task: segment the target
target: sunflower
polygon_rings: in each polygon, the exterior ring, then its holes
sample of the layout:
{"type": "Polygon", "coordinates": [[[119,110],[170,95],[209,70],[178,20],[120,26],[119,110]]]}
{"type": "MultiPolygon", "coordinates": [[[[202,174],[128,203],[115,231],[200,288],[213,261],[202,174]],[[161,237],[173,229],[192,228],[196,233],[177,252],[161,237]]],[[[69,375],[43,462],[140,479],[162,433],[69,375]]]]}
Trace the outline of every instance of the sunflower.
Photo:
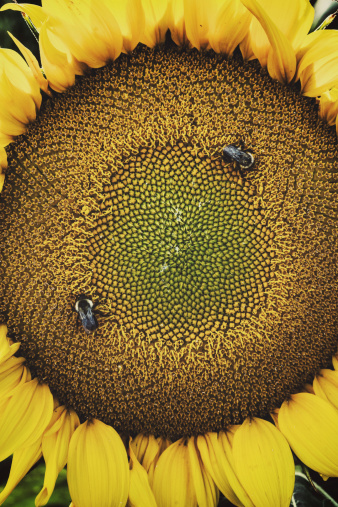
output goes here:
{"type": "Polygon", "coordinates": [[[305,465],[327,477],[338,477],[338,387],[337,320],[338,311],[337,234],[338,143],[334,126],[338,129],[337,31],[327,29],[309,33],[315,11],[307,0],[99,0],[42,0],[42,6],[10,3],[1,8],[21,11],[38,35],[42,69],[30,50],[13,37],[23,59],[16,51],[0,48],[0,189],[1,266],[0,271],[0,461],[13,455],[9,480],[0,495],[1,504],[42,455],[46,466],[44,482],[34,505],[47,504],[59,473],[66,464],[68,485],[73,507],[132,506],[216,506],[221,493],[236,506],[289,506],[293,491],[295,472],[292,450],[305,465]]]}

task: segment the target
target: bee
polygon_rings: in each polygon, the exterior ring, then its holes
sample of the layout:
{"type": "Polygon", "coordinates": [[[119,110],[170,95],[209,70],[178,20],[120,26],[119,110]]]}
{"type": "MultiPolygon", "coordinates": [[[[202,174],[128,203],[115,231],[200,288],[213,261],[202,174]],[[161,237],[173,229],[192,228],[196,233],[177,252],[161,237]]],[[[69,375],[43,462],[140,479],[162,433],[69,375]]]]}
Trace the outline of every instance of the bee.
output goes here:
{"type": "Polygon", "coordinates": [[[82,294],[78,298],[75,304],[75,310],[78,314],[84,329],[87,334],[94,332],[98,328],[98,323],[96,318],[94,314],[94,304],[92,300],[88,297],[82,294]]]}
{"type": "Polygon", "coordinates": [[[229,145],[223,148],[222,153],[223,159],[227,162],[231,162],[235,161],[238,167],[241,177],[243,177],[242,169],[250,169],[253,165],[255,160],[253,154],[249,151],[244,151],[236,146],[234,145],[229,145]]]}

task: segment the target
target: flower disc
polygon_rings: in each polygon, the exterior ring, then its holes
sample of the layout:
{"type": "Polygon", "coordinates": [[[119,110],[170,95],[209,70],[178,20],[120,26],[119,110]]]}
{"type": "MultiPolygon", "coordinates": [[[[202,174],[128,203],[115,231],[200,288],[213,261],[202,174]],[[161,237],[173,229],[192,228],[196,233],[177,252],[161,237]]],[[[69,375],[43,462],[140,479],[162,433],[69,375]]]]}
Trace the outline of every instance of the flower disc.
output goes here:
{"type": "Polygon", "coordinates": [[[159,47],[155,49],[139,48],[129,56],[121,55],[117,61],[82,78],[68,91],[45,101],[38,119],[9,149],[9,168],[0,204],[1,254],[4,260],[0,270],[0,317],[7,322],[10,336],[22,342],[21,349],[35,375],[46,382],[57,397],[84,417],[95,417],[114,426],[119,432],[143,432],[172,437],[220,430],[249,416],[263,417],[323,367],[328,366],[337,344],[337,173],[334,163],[338,155],[335,134],[318,119],[313,100],[300,97],[297,89],[276,84],[256,63],[243,63],[238,57],[228,60],[220,55],[159,47]],[[99,329],[87,335],[73,307],[81,294],[92,300],[99,329]],[[254,153],[254,166],[247,170],[222,159],[222,147],[232,144],[254,153]]]}

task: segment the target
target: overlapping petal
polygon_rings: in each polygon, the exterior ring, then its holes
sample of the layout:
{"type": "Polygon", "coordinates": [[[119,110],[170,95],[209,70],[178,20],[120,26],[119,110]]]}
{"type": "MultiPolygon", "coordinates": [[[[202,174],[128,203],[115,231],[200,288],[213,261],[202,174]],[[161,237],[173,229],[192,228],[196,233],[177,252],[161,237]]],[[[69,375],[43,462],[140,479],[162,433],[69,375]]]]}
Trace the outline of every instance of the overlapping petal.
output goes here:
{"type": "Polygon", "coordinates": [[[41,449],[41,437],[31,444],[31,445],[20,448],[14,452],[9,477],[6,484],[4,488],[0,494],[0,505],[4,502],[17,485],[29,471],[34,464],[39,460],[42,454],[41,449]]]}
{"type": "Polygon", "coordinates": [[[319,396],[323,399],[329,402],[338,410],[338,371],[334,371],[327,369],[322,369],[319,373],[315,378],[313,383],[313,387],[315,394],[319,396]]]}
{"type": "Polygon", "coordinates": [[[160,457],[157,464],[154,475],[153,489],[156,501],[159,507],[170,507],[173,505],[185,507],[193,506],[207,507],[218,504],[218,491],[210,475],[204,467],[201,460],[193,438],[187,440],[181,439],[169,446],[160,457]]]}
{"type": "Polygon", "coordinates": [[[334,87],[338,87],[338,32],[335,30],[326,30],[324,31],[314,32],[308,35],[297,53],[298,64],[297,77],[301,80],[302,91],[304,95],[312,97],[318,96],[334,87]]]}
{"type": "Polygon", "coordinates": [[[126,52],[130,52],[134,49],[141,39],[144,33],[145,27],[145,16],[141,0],[104,0],[113,13],[116,19],[122,34],[123,40],[123,50],[126,52]]]}
{"type": "Polygon", "coordinates": [[[245,9],[239,0],[210,0],[210,2],[206,2],[202,0],[175,0],[172,5],[172,13],[170,21],[170,28],[172,35],[174,41],[179,44],[186,44],[188,40],[190,44],[200,50],[211,48],[216,52],[225,54],[231,56],[237,46],[244,38],[250,23],[251,17],[247,9],[245,9]]]}
{"type": "Polygon", "coordinates": [[[81,68],[72,55],[68,48],[57,35],[54,34],[52,29],[49,29],[48,21],[42,25],[40,32],[40,52],[42,65],[50,83],[51,88],[58,92],[62,92],[75,83],[75,77],[76,73],[81,74],[82,72],[81,68]]]}
{"type": "MultiPolygon", "coordinates": [[[[290,52],[290,45],[294,52],[295,52],[303,41],[311,26],[314,16],[314,10],[308,0],[289,0],[282,2],[272,2],[268,0],[242,0],[242,2],[252,13],[256,17],[252,19],[248,35],[245,41],[245,46],[241,45],[241,49],[245,58],[251,58],[252,53],[260,62],[264,68],[268,62],[268,56],[271,50],[276,54],[276,47],[273,47],[272,43],[276,33],[276,26],[289,43],[288,49],[290,52]]],[[[283,37],[277,32],[278,38],[274,43],[278,45],[282,43],[281,47],[278,51],[286,52],[283,46],[287,45],[283,37]]]]}
{"type": "Polygon", "coordinates": [[[7,326],[4,324],[0,324],[0,365],[4,363],[6,361],[16,353],[20,346],[19,342],[14,343],[10,343],[7,337],[7,326]]]}
{"type": "MultiPolygon", "coordinates": [[[[204,436],[197,437],[197,446],[200,452],[203,463],[206,469],[209,473],[217,486],[223,494],[230,502],[239,507],[243,505],[250,507],[254,506],[236,475],[232,450],[232,443],[234,434],[230,431],[226,432],[208,433],[204,436]]],[[[233,427],[235,432],[238,427],[233,427]]]]}
{"type": "Polygon", "coordinates": [[[11,357],[1,364],[0,365],[0,402],[4,399],[12,395],[15,388],[21,384],[26,382],[27,378],[27,370],[23,364],[26,359],[19,357],[21,358],[11,357]]]}
{"type": "Polygon", "coordinates": [[[120,28],[111,10],[106,3],[95,0],[75,0],[71,2],[64,0],[43,0],[42,7],[49,17],[48,26],[53,32],[67,47],[72,56],[78,61],[87,65],[93,68],[98,68],[103,66],[108,62],[117,58],[122,50],[123,40],[120,28]]]}
{"type": "MultiPolygon", "coordinates": [[[[281,30],[280,26],[274,23],[273,19],[269,15],[269,9],[261,5],[257,0],[241,0],[242,2],[258,20],[261,26],[257,26],[252,20],[251,28],[253,32],[251,36],[252,51],[259,60],[262,66],[267,66],[270,74],[273,78],[283,83],[289,83],[293,78],[296,72],[296,59],[295,52],[289,39],[285,33],[281,30]],[[260,33],[263,27],[265,33],[260,33]],[[266,41],[267,37],[268,43],[266,41]]],[[[272,1],[269,5],[277,6],[272,1]]],[[[276,15],[275,10],[273,10],[274,18],[276,15]]]]}
{"type": "Polygon", "coordinates": [[[314,470],[324,475],[338,477],[338,440],[337,436],[338,418],[338,411],[329,403],[316,395],[305,393],[299,393],[291,396],[291,400],[283,402],[278,415],[278,422],[280,430],[286,438],[291,448],[303,463],[314,470]]]}
{"type": "Polygon", "coordinates": [[[126,450],[121,439],[115,430],[111,427],[98,420],[94,419],[81,424],[75,431],[70,442],[68,458],[67,477],[70,494],[74,505],[78,507],[109,506],[111,507],[125,505],[128,497],[129,485],[129,470],[126,450]]]}
{"type": "Polygon", "coordinates": [[[46,428],[52,416],[53,410],[53,397],[47,385],[38,383],[37,378],[21,385],[16,388],[5,407],[1,412],[0,417],[0,461],[4,460],[14,452],[20,448],[29,446],[38,439],[46,428]]]}
{"type": "Polygon", "coordinates": [[[153,482],[154,471],[160,456],[169,445],[171,445],[171,441],[167,439],[160,437],[156,438],[152,435],[147,435],[139,434],[130,442],[130,446],[133,450],[138,461],[145,469],[148,475],[150,486],[153,482]]]}
{"type": "Polygon", "coordinates": [[[335,125],[338,114],[338,88],[334,88],[329,91],[324,92],[318,100],[319,104],[319,116],[324,120],[330,125],[335,125]]]}
{"type": "Polygon", "coordinates": [[[51,95],[51,94],[48,88],[48,81],[43,75],[37,60],[31,51],[27,48],[17,39],[13,35],[9,33],[10,36],[17,46],[23,55],[35,78],[37,82],[40,87],[46,94],[51,95]]]}
{"type": "Polygon", "coordinates": [[[9,141],[14,137],[21,134],[26,130],[27,124],[36,118],[37,109],[39,109],[42,99],[39,86],[30,69],[25,62],[15,51],[7,49],[0,49],[0,99],[2,106],[0,112],[0,141],[3,147],[6,143],[1,138],[2,134],[4,140],[8,137],[9,141]]]}
{"type": "Polygon", "coordinates": [[[210,45],[213,50],[218,53],[222,53],[231,56],[236,48],[243,40],[249,28],[251,17],[247,9],[245,9],[240,0],[213,0],[210,5],[208,1],[208,16],[210,17],[209,26],[209,32],[208,36],[210,45]]]}
{"type": "Polygon", "coordinates": [[[36,507],[46,505],[54,489],[56,480],[60,472],[67,463],[69,444],[71,438],[75,430],[80,424],[77,414],[72,410],[68,410],[63,406],[59,406],[54,411],[54,417],[53,424],[47,429],[42,438],[42,451],[46,466],[43,488],[36,498],[35,503],[36,507]]]}
{"type": "Polygon", "coordinates": [[[141,0],[145,18],[145,29],[140,41],[149,47],[153,47],[157,44],[164,42],[166,33],[169,26],[169,0],[141,0]]]}
{"type": "Polygon", "coordinates": [[[130,471],[130,483],[128,501],[131,507],[157,507],[154,495],[151,489],[147,473],[143,466],[139,462],[136,457],[134,452],[132,446],[129,446],[128,452],[130,459],[129,463],[130,471]]]}

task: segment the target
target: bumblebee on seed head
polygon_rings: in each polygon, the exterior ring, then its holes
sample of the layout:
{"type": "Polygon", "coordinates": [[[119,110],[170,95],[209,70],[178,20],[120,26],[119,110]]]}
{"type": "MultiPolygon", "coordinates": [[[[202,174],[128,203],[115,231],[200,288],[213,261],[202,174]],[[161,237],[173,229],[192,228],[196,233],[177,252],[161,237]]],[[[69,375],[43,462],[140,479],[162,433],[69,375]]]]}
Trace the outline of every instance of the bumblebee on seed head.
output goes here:
{"type": "Polygon", "coordinates": [[[240,149],[234,145],[228,145],[222,149],[222,153],[223,159],[227,162],[236,162],[237,165],[242,177],[242,169],[249,169],[253,166],[254,162],[254,158],[253,154],[249,151],[244,151],[240,149]]]}
{"type": "Polygon", "coordinates": [[[84,295],[79,295],[74,307],[76,312],[77,312],[82,324],[84,329],[87,334],[94,332],[98,328],[98,323],[93,311],[94,307],[94,303],[91,299],[84,295]]]}

